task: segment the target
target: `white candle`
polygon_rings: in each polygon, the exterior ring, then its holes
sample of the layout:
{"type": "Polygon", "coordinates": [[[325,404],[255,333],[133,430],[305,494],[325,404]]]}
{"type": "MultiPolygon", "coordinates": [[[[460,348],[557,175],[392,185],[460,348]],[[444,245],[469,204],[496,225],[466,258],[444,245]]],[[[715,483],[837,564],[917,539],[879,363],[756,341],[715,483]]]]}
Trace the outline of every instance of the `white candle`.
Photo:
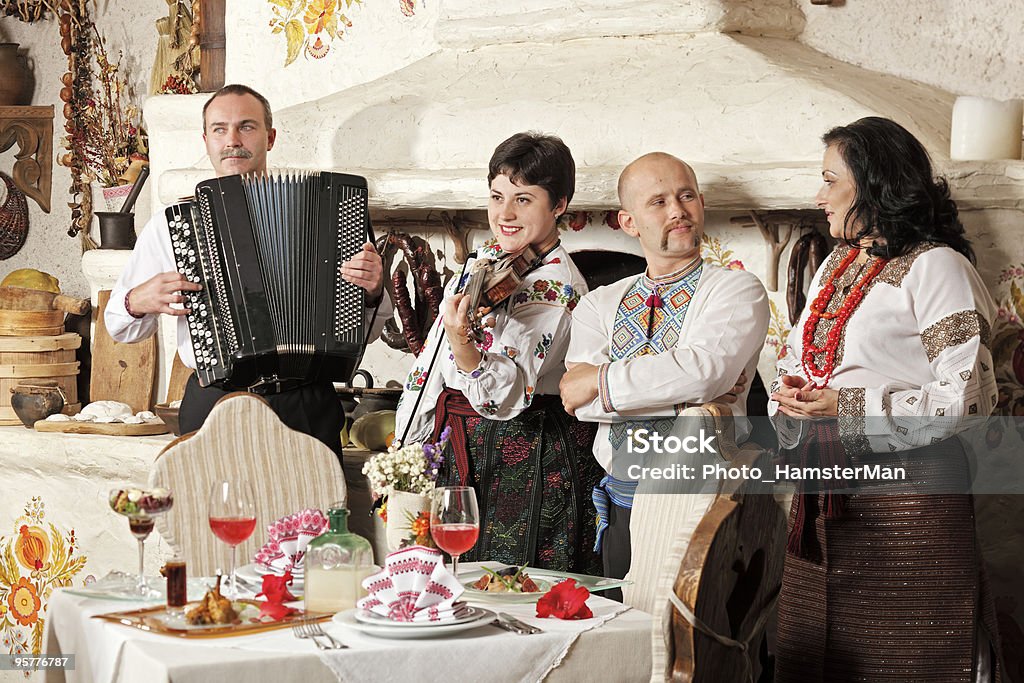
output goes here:
{"type": "Polygon", "coordinates": [[[1002,101],[980,97],[962,96],[957,98],[953,108],[950,145],[950,155],[951,159],[970,160],[1021,159],[1022,123],[1024,116],[1024,107],[1021,100],[1002,101]]]}

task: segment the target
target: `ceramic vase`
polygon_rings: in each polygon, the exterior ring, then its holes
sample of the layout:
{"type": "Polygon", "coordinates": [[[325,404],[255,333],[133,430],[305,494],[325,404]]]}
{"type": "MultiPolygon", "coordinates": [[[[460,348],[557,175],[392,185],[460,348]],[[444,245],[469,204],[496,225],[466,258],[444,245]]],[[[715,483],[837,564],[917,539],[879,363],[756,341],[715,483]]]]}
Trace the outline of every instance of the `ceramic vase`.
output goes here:
{"type": "Polygon", "coordinates": [[[387,510],[386,538],[389,551],[394,551],[400,548],[403,541],[412,536],[411,523],[422,511],[430,512],[430,500],[429,496],[401,491],[393,491],[388,495],[387,510]]]}
{"type": "Polygon", "coordinates": [[[19,43],[0,43],[0,106],[19,106],[29,104],[30,98],[29,86],[31,75],[18,53],[19,43]]]}

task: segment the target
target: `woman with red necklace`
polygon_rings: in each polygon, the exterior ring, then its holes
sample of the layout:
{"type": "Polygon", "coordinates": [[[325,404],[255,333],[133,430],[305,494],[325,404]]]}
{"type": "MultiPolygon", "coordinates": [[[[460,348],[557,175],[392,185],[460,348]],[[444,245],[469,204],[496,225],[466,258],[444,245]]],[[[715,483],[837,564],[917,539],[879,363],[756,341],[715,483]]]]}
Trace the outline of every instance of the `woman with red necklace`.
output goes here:
{"type": "Polygon", "coordinates": [[[958,433],[968,427],[970,418],[990,415],[998,397],[988,336],[996,308],[973,263],[974,256],[945,181],[935,179],[927,152],[912,134],[888,118],[868,117],[824,134],[823,184],[815,203],[826,212],[830,233],[839,243],[812,280],[807,307],[788,339],[789,354],[781,361],[769,404],[783,445],[793,446],[800,466],[907,468],[906,482],[855,482],[824,480],[817,488],[805,481],[793,501],[779,614],[776,682],[819,681],[998,681],[1000,672],[994,612],[976,543],[972,497],[962,493],[971,478],[958,433]]]}

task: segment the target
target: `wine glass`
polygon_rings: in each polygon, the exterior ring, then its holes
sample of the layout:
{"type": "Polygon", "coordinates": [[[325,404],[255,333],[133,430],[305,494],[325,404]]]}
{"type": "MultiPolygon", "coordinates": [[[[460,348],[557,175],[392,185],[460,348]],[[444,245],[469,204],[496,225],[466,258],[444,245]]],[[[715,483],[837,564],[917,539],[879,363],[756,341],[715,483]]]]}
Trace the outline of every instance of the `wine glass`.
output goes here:
{"type": "Polygon", "coordinates": [[[134,594],[144,598],[157,597],[160,593],[149,588],[144,575],[144,544],[155,524],[155,516],[171,508],[173,504],[173,495],[168,489],[162,488],[145,489],[137,486],[127,485],[110,490],[109,505],[116,512],[128,517],[130,531],[138,542],[138,579],[134,594]]]}
{"type": "Polygon", "coordinates": [[[229,598],[239,597],[235,575],[237,546],[251,536],[255,528],[256,518],[253,489],[247,480],[219,480],[212,485],[209,499],[208,518],[210,528],[216,536],[230,546],[230,579],[229,598]]]}
{"type": "Polygon", "coordinates": [[[479,534],[479,515],[475,490],[471,487],[456,486],[435,488],[431,505],[430,529],[432,538],[438,547],[451,555],[453,563],[452,573],[457,577],[457,565],[459,556],[474,546],[479,534]]]}

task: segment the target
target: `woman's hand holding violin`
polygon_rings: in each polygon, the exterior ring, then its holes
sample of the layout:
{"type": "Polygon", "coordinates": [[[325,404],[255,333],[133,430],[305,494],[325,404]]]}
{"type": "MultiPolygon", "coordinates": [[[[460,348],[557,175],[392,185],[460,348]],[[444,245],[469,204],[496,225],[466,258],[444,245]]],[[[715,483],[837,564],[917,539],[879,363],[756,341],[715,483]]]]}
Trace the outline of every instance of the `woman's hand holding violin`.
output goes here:
{"type": "Polygon", "coordinates": [[[477,368],[483,356],[473,343],[469,326],[468,310],[470,302],[465,294],[460,293],[445,299],[443,306],[443,322],[446,336],[451,347],[457,367],[464,372],[470,372],[477,368]]]}
{"type": "Polygon", "coordinates": [[[771,398],[779,403],[779,409],[782,413],[794,417],[832,417],[838,415],[838,400],[839,392],[833,389],[813,389],[811,383],[798,376],[786,375],[780,378],[781,386],[779,390],[771,394],[771,398]]]}

